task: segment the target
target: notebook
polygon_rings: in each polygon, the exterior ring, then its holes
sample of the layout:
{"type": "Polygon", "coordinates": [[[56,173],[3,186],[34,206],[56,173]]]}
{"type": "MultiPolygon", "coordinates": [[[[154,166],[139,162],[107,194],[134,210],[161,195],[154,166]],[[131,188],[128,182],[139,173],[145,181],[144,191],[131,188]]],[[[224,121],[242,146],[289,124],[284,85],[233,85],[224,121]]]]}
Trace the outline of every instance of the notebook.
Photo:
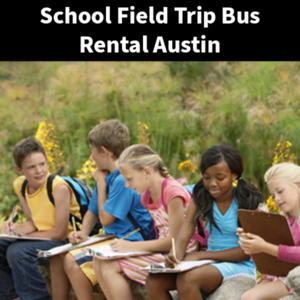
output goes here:
{"type": "Polygon", "coordinates": [[[113,259],[127,257],[138,256],[151,254],[154,253],[149,251],[135,252],[116,252],[111,249],[110,245],[104,245],[106,246],[87,247],[86,247],[90,255],[95,256],[98,258],[103,259],[113,259]]]}
{"type": "Polygon", "coordinates": [[[186,271],[195,268],[208,264],[214,263],[216,261],[212,260],[199,260],[197,261],[183,261],[174,268],[166,268],[164,262],[156,264],[151,264],[151,265],[144,268],[140,268],[140,270],[143,270],[148,271],[151,273],[178,273],[186,271]]]}
{"type": "MultiPolygon", "coordinates": [[[[287,218],[285,216],[275,213],[268,213],[261,211],[255,211],[240,209],[238,211],[238,215],[241,225],[245,232],[253,233],[261,237],[266,241],[273,244],[278,245],[280,244],[290,246],[295,246],[295,244],[287,218]]],[[[264,253],[252,254],[252,257],[260,273],[270,275],[287,277],[288,272],[299,265],[296,264],[280,260],[279,260],[274,256],[264,253]]]]}
{"type": "Polygon", "coordinates": [[[38,256],[45,257],[50,257],[59,254],[63,253],[76,249],[86,247],[86,246],[113,238],[116,235],[110,234],[105,234],[95,237],[88,237],[88,239],[84,242],[78,244],[74,244],[74,245],[70,243],[47,250],[42,250],[36,249],[40,252],[38,252],[38,256]]]}

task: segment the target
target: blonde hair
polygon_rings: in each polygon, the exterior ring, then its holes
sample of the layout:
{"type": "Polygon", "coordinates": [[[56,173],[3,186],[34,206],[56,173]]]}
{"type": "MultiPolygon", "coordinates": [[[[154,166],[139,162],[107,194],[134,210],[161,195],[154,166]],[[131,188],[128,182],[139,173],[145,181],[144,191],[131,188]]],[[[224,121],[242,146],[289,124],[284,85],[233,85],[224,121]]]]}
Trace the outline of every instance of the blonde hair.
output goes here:
{"type": "Polygon", "coordinates": [[[159,155],[155,152],[149,147],[145,145],[140,144],[136,144],[129,147],[124,150],[121,154],[119,158],[116,163],[118,168],[119,166],[125,163],[129,163],[133,169],[141,170],[145,167],[152,167],[154,170],[159,172],[162,177],[167,178],[171,176],[165,167],[164,168],[163,162],[159,155]]]}
{"type": "MultiPolygon", "coordinates": [[[[266,183],[274,179],[281,179],[285,181],[289,184],[294,187],[299,187],[296,182],[300,182],[300,167],[292,163],[288,163],[284,162],[285,163],[280,163],[273,166],[269,168],[266,172],[264,176],[264,179],[266,183]]],[[[300,198],[299,196],[298,215],[297,220],[299,227],[300,225],[300,198]]],[[[284,216],[285,215],[287,214],[283,212],[284,216]]]]}
{"type": "Polygon", "coordinates": [[[118,159],[120,155],[125,148],[129,146],[130,142],[130,135],[128,127],[124,124],[123,124],[117,119],[112,119],[99,124],[92,129],[89,133],[87,137],[87,141],[92,145],[96,147],[99,152],[102,146],[106,148],[107,150],[111,151],[115,158],[118,159]]]}

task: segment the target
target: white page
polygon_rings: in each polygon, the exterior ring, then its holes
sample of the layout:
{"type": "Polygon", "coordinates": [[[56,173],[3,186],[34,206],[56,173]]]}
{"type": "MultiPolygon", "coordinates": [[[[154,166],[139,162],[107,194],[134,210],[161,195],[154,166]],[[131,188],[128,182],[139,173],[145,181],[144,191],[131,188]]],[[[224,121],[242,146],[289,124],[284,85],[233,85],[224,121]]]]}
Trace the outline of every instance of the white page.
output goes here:
{"type": "Polygon", "coordinates": [[[45,240],[49,241],[52,239],[48,238],[44,238],[34,237],[20,236],[5,234],[0,234],[0,238],[5,239],[9,239],[26,240],[45,240]]]}
{"type": "Polygon", "coordinates": [[[164,262],[157,264],[154,265],[162,267],[160,268],[158,267],[152,270],[150,266],[144,267],[146,268],[141,268],[141,270],[145,270],[150,272],[153,273],[172,273],[183,272],[200,266],[213,263],[216,262],[213,260],[200,260],[196,261],[183,261],[174,268],[166,268],[164,262]]]}
{"type": "Polygon", "coordinates": [[[39,250],[38,256],[39,255],[44,257],[53,256],[62,253],[70,251],[76,249],[84,247],[88,245],[89,245],[103,241],[107,239],[107,236],[102,236],[97,237],[90,237],[84,242],[78,244],[74,244],[74,245],[70,243],[62,245],[62,246],[55,247],[51,249],[47,250],[39,250]]]}
{"type": "Polygon", "coordinates": [[[93,256],[101,256],[109,258],[118,257],[125,256],[123,257],[132,256],[136,256],[148,254],[149,254],[153,253],[149,251],[137,252],[116,252],[111,249],[110,245],[107,245],[103,246],[87,247],[88,251],[89,249],[89,254],[93,256]]]}

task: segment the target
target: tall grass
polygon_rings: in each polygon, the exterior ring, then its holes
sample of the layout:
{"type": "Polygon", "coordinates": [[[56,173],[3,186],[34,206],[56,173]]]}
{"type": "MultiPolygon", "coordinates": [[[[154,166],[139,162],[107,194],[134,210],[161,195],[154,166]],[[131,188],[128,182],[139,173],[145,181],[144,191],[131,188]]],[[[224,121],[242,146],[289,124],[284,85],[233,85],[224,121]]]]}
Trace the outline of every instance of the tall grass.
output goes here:
{"type": "Polygon", "coordinates": [[[184,176],[178,169],[178,164],[190,157],[196,172],[189,174],[189,182],[196,182],[199,178],[199,162],[204,151],[215,144],[224,143],[236,147],[242,154],[245,170],[243,177],[255,183],[267,194],[266,188],[262,180],[265,170],[272,164],[273,151],[282,133],[293,145],[293,153],[299,158],[300,146],[298,136],[300,121],[300,62],[0,62],[0,200],[0,212],[7,214],[18,200],[12,189],[12,180],[18,176],[13,170],[12,148],[22,138],[35,134],[40,121],[50,118],[55,126],[58,139],[66,158],[66,167],[70,176],[76,176],[76,172],[89,157],[90,152],[86,139],[88,132],[102,119],[118,118],[130,128],[132,145],[138,142],[138,122],[144,122],[149,128],[149,143],[162,157],[171,174],[175,177],[184,176]]]}

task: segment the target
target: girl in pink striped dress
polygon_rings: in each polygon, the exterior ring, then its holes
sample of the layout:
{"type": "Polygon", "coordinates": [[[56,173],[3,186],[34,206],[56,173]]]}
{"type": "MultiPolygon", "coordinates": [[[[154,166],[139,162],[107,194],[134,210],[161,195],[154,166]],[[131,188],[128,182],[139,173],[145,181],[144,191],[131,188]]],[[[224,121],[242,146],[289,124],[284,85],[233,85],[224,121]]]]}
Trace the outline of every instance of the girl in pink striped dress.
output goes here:
{"type": "MultiPolygon", "coordinates": [[[[191,195],[179,182],[172,178],[164,167],[161,158],[150,148],[144,145],[134,145],[124,150],[117,162],[118,167],[125,180],[126,187],[130,187],[138,193],[142,194],[141,201],[143,205],[147,208],[153,219],[156,227],[159,233],[158,239],[139,242],[133,242],[125,240],[115,240],[110,243],[111,249],[118,252],[139,251],[150,251],[158,253],[156,254],[112,260],[101,260],[95,257],[93,260],[93,266],[100,285],[105,295],[108,300],[117,299],[132,299],[131,291],[129,286],[126,281],[125,276],[144,285],[148,273],[139,269],[154,263],[165,262],[164,254],[168,254],[171,248],[171,238],[176,237],[183,222],[186,214],[187,207],[191,200],[191,195]]],[[[196,239],[192,238],[189,243],[186,250],[187,252],[196,251],[197,245],[196,239]]]]}

